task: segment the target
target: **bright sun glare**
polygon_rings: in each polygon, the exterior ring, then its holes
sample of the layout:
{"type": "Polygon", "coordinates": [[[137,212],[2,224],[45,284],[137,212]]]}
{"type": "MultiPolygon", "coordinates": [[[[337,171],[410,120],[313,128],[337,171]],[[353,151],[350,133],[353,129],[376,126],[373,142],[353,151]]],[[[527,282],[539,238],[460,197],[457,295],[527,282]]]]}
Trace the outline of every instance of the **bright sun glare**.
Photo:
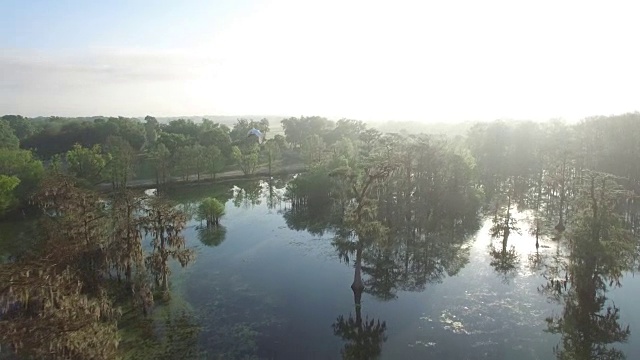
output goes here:
{"type": "MultiPolygon", "coordinates": [[[[423,1],[273,1],[254,3],[233,16],[221,27],[196,26],[170,46],[104,44],[99,42],[73,49],[9,49],[1,56],[0,107],[3,111],[33,115],[119,115],[140,116],[150,112],[162,116],[220,114],[316,115],[374,120],[406,120],[439,121],[488,120],[499,118],[544,119],[559,117],[573,120],[586,116],[636,111],[640,91],[636,85],[640,80],[640,54],[635,46],[637,4],[633,2],[605,2],[423,1]]],[[[217,24],[221,15],[214,10],[202,8],[209,24],[217,24]]],[[[173,27],[189,23],[188,19],[176,19],[173,27]]]]}

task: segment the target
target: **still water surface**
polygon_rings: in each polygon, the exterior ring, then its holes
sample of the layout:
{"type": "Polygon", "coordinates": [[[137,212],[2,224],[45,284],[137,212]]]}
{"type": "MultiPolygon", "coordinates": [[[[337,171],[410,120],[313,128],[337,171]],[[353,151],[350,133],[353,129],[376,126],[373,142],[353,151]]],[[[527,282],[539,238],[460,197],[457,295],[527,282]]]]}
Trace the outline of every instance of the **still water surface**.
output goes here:
{"type": "MultiPolygon", "coordinates": [[[[229,191],[235,195],[226,205],[226,214],[222,222],[227,233],[211,243],[222,241],[218,246],[207,246],[198,237],[198,222],[192,219],[185,234],[190,246],[197,247],[198,257],[193,265],[174,274],[172,291],[189,305],[195,320],[202,328],[198,336],[200,346],[210,356],[224,350],[225,356],[288,359],[338,359],[346,343],[340,336],[334,335],[333,325],[339,317],[355,316],[354,297],[350,287],[354,274],[353,265],[341,261],[332,243],[333,233],[315,234],[289,229],[283,215],[288,209],[288,204],[268,196],[268,185],[263,182],[248,185],[250,196],[237,187],[222,189],[197,189],[198,195],[191,194],[191,199],[181,201],[186,208],[193,208],[198,196],[229,191]]],[[[547,333],[546,318],[562,314],[562,306],[538,290],[547,282],[542,275],[544,266],[535,264],[535,259],[543,259],[543,263],[552,263],[554,254],[560,250],[557,241],[544,238],[536,254],[535,240],[527,235],[511,235],[508,241],[518,256],[514,269],[506,273],[497,272],[491,264],[490,245],[494,242],[489,235],[490,219],[482,219],[479,230],[467,239],[457,250],[456,256],[468,258],[461,270],[454,274],[439,274],[420,291],[398,291],[388,300],[365,293],[362,298],[362,318],[386,323],[380,359],[555,359],[554,346],[562,347],[560,335],[547,333]]],[[[620,325],[630,325],[631,334],[627,343],[609,345],[623,351],[629,360],[640,358],[640,343],[634,330],[640,325],[640,314],[637,301],[640,297],[640,282],[628,273],[622,281],[623,286],[609,292],[607,296],[620,310],[620,325]]],[[[270,194],[283,194],[282,184],[270,194]]],[[[523,220],[527,213],[517,213],[523,220]]]]}
{"type": "MultiPolygon", "coordinates": [[[[547,282],[543,275],[563,248],[557,241],[544,237],[538,252],[532,236],[513,234],[508,239],[517,256],[514,269],[501,273],[492,265],[491,244],[500,249],[500,241],[489,237],[491,219],[481,218],[479,228],[458,245],[439,248],[426,255],[434,269],[424,286],[416,286],[413,292],[393,281],[402,277],[388,269],[382,280],[389,289],[384,296],[368,287],[362,297],[361,316],[384,330],[381,344],[372,345],[362,336],[359,341],[347,341],[333,332],[338,318],[355,317],[354,295],[350,287],[354,274],[353,260],[346,264],[332,244],[334,234],[330,231],[312,233],[292,229],[284,217],[291,205],[282,199],[285,182],[281,181],[271,188],[264,182],[210,185],[181,190],[171,195],[185,211],[193,213],[200,199],[210,196],[226,199],[226,214],[222,220],[223,229],[212,236],[202,232],[198,221],[190,219],[185,234],[188,245],[198,251],[195,263],[183,269],[175,266],[171,280],[172,305],[187,312],[168,311],[170,315],[183,314],[172,326],[198,329],[185,332],[167,344],[184,357],[239,359],[340,359],[345,347],[380,346],[380,359],[555,359],[554,348],[563,349],[562,335],[548,333],[546,318],[562,315],[564,303],[555,301],[540,290],[547,282]]],[[[614,304],[620,311],[619,325],[631,328],[628,342],[603,345],[620,350],[629,359],[640,359],[640,342],[637,331],[640,326],[640,281],[628,272],[621,281],[622,285],[607,292],[604,309],[614,304]]],[[[14,252],[18,237],[9,227],[2,230],[2,254],[14,252]]],[[[369,285],[370,275],[386,271],[364,263],[364,282],[369,285]]],[[[526,235],[526,211],[517,214],[526,235]]],[[[128,344],[124,338],[123,347],[140,348],[133,340],[128,344]]],[[[129,357],[140,358],[145,352],[140,351],[129,357]]],[[[162,319],[167,313],[166,309],[157,318],[162,319]]],[[[358,338],[356,329],[351,339],[358,338]]]]}

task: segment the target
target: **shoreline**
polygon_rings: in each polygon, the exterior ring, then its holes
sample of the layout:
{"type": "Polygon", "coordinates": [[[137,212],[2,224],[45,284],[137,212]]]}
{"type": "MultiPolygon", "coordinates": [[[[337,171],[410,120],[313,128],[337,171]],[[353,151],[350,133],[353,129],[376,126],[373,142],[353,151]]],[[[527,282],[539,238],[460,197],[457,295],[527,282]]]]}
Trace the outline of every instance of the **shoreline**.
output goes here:
{"type": "MultiPolygon", "coordinates": [[[[263,167],[259,168],[252,174],[245,174],[240,170],[232,170],[216,174],[214,177],[209,174],[201,174],[199,181],[196,175],[191,175],[186,179],[179,177],[171,177],[169,181],[158,185],[154,179],[146,179],[134,180],[127,183],[126,188],[131,189],[135,189],[154,188],[158,186],[163,187],[168,187],[176,185],[183,186],[193,186],[218,183],[239,180],[247,180],[271,176],[292,174],[306,171],[306,165],[302,163],[297,163],[283,166],[279,166],[269,174],[268,167],[263,167]]],[[[112,190],[112,183],[101,183],[95,187],[99,191],[108,191],[112,190]]]]}

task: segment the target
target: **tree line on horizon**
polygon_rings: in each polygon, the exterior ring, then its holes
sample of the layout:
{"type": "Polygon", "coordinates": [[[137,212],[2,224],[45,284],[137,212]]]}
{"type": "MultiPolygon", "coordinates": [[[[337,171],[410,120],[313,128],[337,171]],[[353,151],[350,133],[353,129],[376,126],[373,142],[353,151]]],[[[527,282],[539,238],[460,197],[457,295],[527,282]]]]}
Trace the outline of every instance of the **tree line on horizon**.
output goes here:
{"type": "MultiPolygon", "coordinates": [[[[25,203],[44,173],[44,167],[61,167],[89,185],[108,182],[115,188],[125,187],[131,179],[153,179],[158,186],[170,182],[175,178],[199,180],[203,176],[213,177],[223,170],[237,169],[250,175],[262,164],[272,167],[279,160],[291,163],[302,162],[301,156],[311,157],[333,146],[344,138],[353,140],[356,132],[368,127],[365,122],[343,119],[335,122],[319,116],[282,119],[283,135],[270,136],[269,120],[238,119],[232,127],[205,119],[198,123],[180,118],[161,125],[154,117],[148,116],[144,120],[120,117],[72,118],[51,117],[35,120],[16,115],[4,115],[0,121],[0,213],[25,203]],[[266,134],[267,142],[261,147],[245,135],[254,126],[266,134]]],[[[640,157],[640,113],[631,113],[616,116],[588,118],[576,124],[570,125],[557,121],[542,123],[524,121],[516,122],[497,121],[473,125],[465,136],[456,135],[453,140],[465,143],[464,147],[472,151],[478,170],[476,174],[485,187],[491,187],[491,177],[502,176],[511,170],[519,175],[539,169],[548,158],[567,155],[567,160],[581,167],[611,173],[634,181],[640,178],[640,167],[635,160],[640,157]]]]}

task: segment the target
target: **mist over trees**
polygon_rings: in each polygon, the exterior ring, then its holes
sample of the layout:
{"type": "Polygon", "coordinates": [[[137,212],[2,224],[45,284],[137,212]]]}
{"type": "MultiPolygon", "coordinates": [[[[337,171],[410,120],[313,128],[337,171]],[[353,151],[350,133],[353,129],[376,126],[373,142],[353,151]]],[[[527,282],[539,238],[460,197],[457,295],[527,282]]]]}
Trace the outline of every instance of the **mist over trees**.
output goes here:
{"type": "MultiPolygon", "coordinates": [[[[309,172],[319,167],[358,166],[358,152],[367,152],[359,147],[363,136],[373,136],[375,130],[362,121],[343,119],[335,122],[319,116],[282,118],[279,128],[265,119],[237,119],[232,127],[205,119],[197,123],[190,119],[176,119],[163,123],[149,115],[143,120],[122,117],[68,118],[55,117],[31,119],[16,115],[4,115],[0,121],[0,167],[2,178],[0,193],[3,212],[28,207],[29,197],[37,187],[46,167],[59,169],[77,178],[84,187],[110,183],[112,189],[126,188],[132,181],[147,179],[162,187],[178,181],[199,181],[216,178],[220,172],[236,170],[250,176],[260,169],[269,174],[291,164],[305,164],[309,172]],[[260,145],[246,133],[252,128],[256,128],[266,135],[265,144],[260,145]]],[[[628,186],[635,186],[640,176],[640,166],[636,160],[640,154],[640,113],[631,113],[616,116],[588,118],[574,125],[555,121],[542,123],[527,121],[498,121],[468,125],[466,136],[423,135],[411,134],[401,129],[395,136],[397,141],[413,144],[413,148],[404,151],[417,159],[406,157],[398,160],[405,162],[403,168],[411,169],[415,161],[431,166],[437,158],[429,154],[430,148],[444,146],[469,168],[467,177],[478,184],[486,200],[504,192],[506,183],[510,183],[515,197],[535,202],[538,212],[543,202],[554,204],[543,208],[546,213],[555,216],[557,229],[562,230],[571,211],[568,200],[573,194],[584,170],[598,171],[615,175],[625,180],[628,186]]]]}

